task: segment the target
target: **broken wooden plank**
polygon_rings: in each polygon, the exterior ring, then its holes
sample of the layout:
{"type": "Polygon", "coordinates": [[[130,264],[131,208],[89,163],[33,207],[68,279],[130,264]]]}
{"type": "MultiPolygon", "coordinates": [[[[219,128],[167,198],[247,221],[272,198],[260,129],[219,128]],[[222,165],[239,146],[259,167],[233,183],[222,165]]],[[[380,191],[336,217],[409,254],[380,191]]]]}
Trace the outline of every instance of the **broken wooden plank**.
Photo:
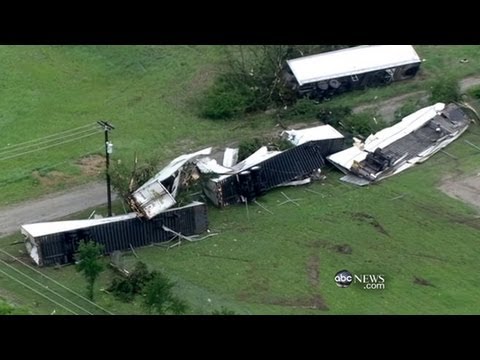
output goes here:
{"type": "Polygon", "coordinates": [[[458,158],[453,155],[449,153],[444,150],[440,150],[440,152],[441,152],[455,160],[458,160],[458,158]]]}
{"type": "Polygon", "coordinates": [[[301,200],[303,199],[292,199],[285,194],[286,193],[282,192],[280,193],[288,200],[284,202],[280,204],[279,205],[279,206],[290,202],[294,203],[297,207],[300,207],[300,205],[296,202],[301,200]]]}
{"type": "Polygon", "coordinates": [[[476,145],[467,140],[464,140],[464,142],[471,146],[480,151],[480,147],[479,147],[476,145]]]}
{"type": "Polygon", "coordinates": [[[406,196],[407,194],[405,193],[390,199],[391,201],[400,199],[406,196]]]}
{"type": "Polygon", "coordinates": [[[323,199],[324,195],[320,193],[310,189],[303,189],[306,191],[322,196],[323,199]]]}
{"type": "Polygon", "coordinates": [[[269,213],[273,215],[273,212],[268,209],[257,201],[256,200],[253,202],[269,213]]]}
{"type": "Polygon", "coordinates": [[[171,229],[163,225],[162,228],[165,231],[170,232],[176,235],[178,238],[186,240],[190,242],[193,242],[200,241],[206,238],[213,236],[218,235],[217,233],[207,235],[201,238],[197,238],[198,235],[188,236],[186,236],[171,229]]]}
{"type": "Polygon", "coordinates": [[[132,245],[130,244],[129,243],[130,249],[131,247],[132,252],[136,258],[140,258],[139,257],[135,251],[132,245]]]}

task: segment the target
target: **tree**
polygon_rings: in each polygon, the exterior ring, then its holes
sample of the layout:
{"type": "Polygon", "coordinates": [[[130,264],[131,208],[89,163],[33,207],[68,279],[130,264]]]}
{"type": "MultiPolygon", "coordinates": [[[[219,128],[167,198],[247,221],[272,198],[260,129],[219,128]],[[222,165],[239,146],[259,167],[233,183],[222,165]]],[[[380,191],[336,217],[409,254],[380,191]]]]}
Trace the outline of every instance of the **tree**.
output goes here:
{"type": "Polygon", "coordinates": [[[144,286],[152,279],[152,274],[148,270],[148,268],[146,264],[142,262],[137,262],[133,270],[128,277],[119,278],[117,277],[113,279],[108,291],[113,293],[116,297],[125,302],[129,302],[133,300],[136,295],[142,293],[144,286]]]}
{"type": "Polygon", "coordinates": [[[104,266],[99,260],[103,250],[103,245],[90,241],[85,242],[83,239],[80,243],[78,250],[77,259],[78,262],[76,266],[77,271],[83,273],[84,276],[87,282],[87,295],[90,300],[93,300],[93,294],[94,284],[100,273],[104,270],[104,266]]]}
{"type": "Polygon", "coordinates": [[[229,310],[229,309],[223,306],[222,306],[220,310],[214,310],[212,313],[212,315],[237,315],[234,310],[229,310]]]}
{"type": "Polygon", "coordinates": [[[0,315],[8,315],[13,313],[14,308],[7,303],[5,302],[0,299],[0,315]]]}
{"type": "Polygon", "coordinates": [[[151,280],[145,285],[144,294],[144,306],[150,313],[154,313],[162,315],[169,313],[176,314],[184,314],[188,308],[186,303],[178,298],[172,292],[172,288],[176,285],[161,273],[153,271],[151,280]]]}
{"type": "Polygon", "coordinates": [[[292,87],[292,76],[287,76],[285,72],[287,68],[286,60],[323,52],[341,49],[349,46],[343,45],[256,45],[251,46],[231,47],[227,55],[227,65],[224,71],[216,79],[213,85],[205,94],[201,103],[201,116],[213,119],[227,119],[235,116],[258,111],[262,111],[272,107],[288,105],[295,103],[297,96],[292,87]]]}

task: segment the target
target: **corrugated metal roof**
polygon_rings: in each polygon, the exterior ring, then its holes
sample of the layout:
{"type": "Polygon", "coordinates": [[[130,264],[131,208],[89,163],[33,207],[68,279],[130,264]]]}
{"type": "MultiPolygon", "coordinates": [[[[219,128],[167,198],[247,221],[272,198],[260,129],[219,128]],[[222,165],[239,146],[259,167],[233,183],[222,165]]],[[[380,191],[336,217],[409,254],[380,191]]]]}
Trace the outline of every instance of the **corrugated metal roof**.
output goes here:
{"type": "Polygon", "coordinates": [[[419,128],[429,121],[445,108],[445,103],[437,103],[437,104],[423,108],[407,116],[393,126],[383,129],[375,134],[370,135],[365,141],[361,148],[354,146],[337,153],[330,155],[327,159],[333,163],[346,169],[350,169],[354,162],[360,162],[364,160],[369,152],[373,152],[378,148],[384,148],[389,145],[402,138],[419,128]]]}
{"type": "MultiPolygon", "coordinates": [[[[50,232],[39,232],[25,233],[32,241],[27,249],[30,255],[38,265],[62,264],[72,262],[80,240],[85,239],[91,239],[96,242],[104,245],[104,253],[108,254],[118,250],[126,250],[132,247],[141,247],[170,240],[175,236],[171,233],[167,232],[161,227],[165,226],[187,236],[203,233],[208,228],[207,206],[203,203],[195,202],[183,207],[171,209],[160,214],[149,221],[139,217],[134,213],[128,215],[94,221],[86,220],[46,223],[41,223],[43,229],[53,224],[50,232]],[[59,226],[59,223],[63,223],[76,226],[59,226]]],[[[29,224],[22,227],[31,230],[41,224],[29,224]]]]}
{"type": "Polygon", "coordinates": [[[419,63],[421,61],[414,48],[410,45],[366,45],[356,47],[309,56],[295,59],[287,60],[288,64],[300,86],[309,83],[332,79],[358,74],[415,63],[419,63]]]}
{"type": "MultiPolygon", "coordinates": [[[[277,186],[297,180],[303,180],[304,177],[310,175],[316,170],[324,166],[325,162],[324,157],[338,151],[343,148],[344,141],[343,137],[322,140],[310,141],[281,152],[269,152],[266,147],[263,147],[250,157],[250,161],[240,167],[241,171],[250,170],[255,166],[259,166],[258,179],[252,181],[254,186],[260,185],[262,192],[267,191],[277,186]]],[[[234,175],[224,175],[216,179],[210,179],[210,183],[204,189],[207,196],[216,206],[224,206],[242,201],[240,197],[242,190],[238,174],[234,175]]]]}

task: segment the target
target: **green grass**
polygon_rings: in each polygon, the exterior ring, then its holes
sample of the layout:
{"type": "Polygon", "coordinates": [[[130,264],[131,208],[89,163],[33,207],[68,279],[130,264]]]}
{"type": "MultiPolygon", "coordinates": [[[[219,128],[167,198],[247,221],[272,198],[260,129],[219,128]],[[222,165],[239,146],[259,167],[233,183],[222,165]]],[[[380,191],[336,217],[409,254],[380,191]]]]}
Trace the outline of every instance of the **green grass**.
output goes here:
{"type": "MultiPolygon", "coordinates": [[[[176,290],[189,304],[191,314],[211,313],[222,306],[242,314],[478,314],[479,282],[476,273],[480,248],[478,241],[479,222],[474,209],[443,194],[436,187],[443,176],[478,173],[478,151],[464,143],[463,139],[480,144],[479,127],[474,125],[465,135],[447,149],[458,161],[440,153],[424,164],[370,187],[358,188],[339,182],[340,173],[330,168],[326,183],[311,184],[309,188],[323,195],[307,192],[304,187],[275,190],[258,200],[272,211],[272,216],[256,206],[249,206],[249,217],[244,206],[235,206],[222,210],[209,207],[210,230],[220,234],[195,244],[188,244],[169,250],[156,247],[140,249],[136,253],[153,269],[161,270],[178,283],[176,290]],[[355,273],[368,272],[383,273],[387,278],[385,291],[366,291],[354,286],[348,289],[340,289],[334,284],[333,275],[343,267],[355,273]],[[281,190],[293,198],[300,198],[301,208],[291,204],[278,206],[284,199],[281,190]],[[334,247],[346,244],[352,248],[352,254],[339,254],[334,247]],[[433,286],[423,286],[412,283],[415,276],[431,281],[433,286]],[[324,302],[328,310],[307,309],[315,302],[324,302]],[[399,200],[390,200],[402,194],[407,194],[399,200]],[[318,270],[318,283],[312,279],[318,270]],[[364,222],[365,215],[374,220],[364,222]]],[[[0,74],[0,129],[2,133],[2,147],[107,118],[118,127],[110,134],[115,146],[114,160],[131,161],[135,150],[141,158],[155,156],[162,163],[182,153],[212,144],[221,144],[250,137],[256,132],[270,131],[275,120],[265,114],[224,122],[215,122],[197,118],[195,100],[216,68],[222,61],[224,48],[217,46],[93,47],[89,46],[13,47],[0,47],[0,61],[8,70],[0,74]]],[[[91,180],[80,172],[74,162],[89,152],[102,153],[102,133],[93,138],[2,163],[0,169],[0,205],[22,200],[77,183],[91,180]],[[54,169],[70,175],[70,179],[48,188],[35,181],[30,172],[54,165],[54,169]]],[[[426,60],[417,79],[382,88],[342,95],[328,104],[354,106],[417,90],[428,90],[428,86],[445,73],[458,79],[475,74],[480,65],[480,46],[416,46],[419,55],[426,60]],[[469,58],[469,64],[459,64],[458,59],[469,58]]],[[[55,308],[52,304],[0,275],[0,297],[17,307],[35,314],[49,314],[55,308]]],[[[107,286],[113,274],[107,271],[101,275],[96,291],[98,303],[116,314],[141,314],[143,310],[138,301],[132,305],[120,303],[99,289],[107,286]]],[[[58,270],[45,267],[44,272],[79,292],[84,292],[85,282],[71,265],[58,270]]],[[[8,245],[21,239],[19,233],[0,240],[0,247],[14,254],[24,251],[23,244],[8,245]]],[[[77,218],[85,218],[92,210],[86,210],[77,218]]],[[[131,265],[136,259],[132,255],[125,257],[131,265]]],[[[122,213],[121,207],[117,205],[115,212],[122,213]]]]}
{"type": "MultiPolygon", "coordinates": [[[[475,209],[442,193],[436,188],[443,177],[454,174],[458,176],[478,173],[478,152],[462,140],[480,143],[480,129],[474,125],[464,136],[448,148],[448,152],[461,160],[456,161],[441,152],[425,163],[373,186],[359,188],[339,182],[340,173],[332,169],[327,170],[327,180],[307,187],[322,195],[307,192],[305,187],[277,189],[258,200],[275,214],[270,214],[251,204],[248,215],[244,206],[234,206],[221,210],[209,207],[210,230],[218,234],[199,243],[187,244],[168,250],[156,247],[137,249],[138,256],[153,269],[161,270],[177,282],[176,292],[189,303],[191,314],[205,314],[224,306],[240,314],[479,314],[477,300],[480,296],[480,282],[476,275],[480,246],[478,242],[479,220],[475,209]],[[334,274],[344,268],[356,273],[380,273],[386,276],[386,289],[382,291],[366,291],[355,285],[345,290],[338,288],[333,281],[334,274]],[[292,198],[299,199],[300,207],[290,204],[278,206],[284,199],[281,190],[292,198]],[[323,301],[328,310],[309,309],[315,298],[323,301]],[[341,254],[334,247],[346,244],[352,248],[352,254],[341,254]],[[434,286],[421,286],[413,283],[415,277],[426,279],[434,286]],[[309,278],[318,270],[318,283],[309,278]],[[399,194],[405,197],[393,201],[399,194]],[[375,220],[365,221],[365,215],[375,220]]],[[[18,306],[28,307],[34,313],[48,313],[53,307],[0,276],[0,288],[22,299],[18,306]],[[37,307],[31,308],[32,301],[36,301],[37,307]]],[[[103,274],[97,289],[98,303],[116,313],[143,313],[140,304],[128,305],[116,301],[108,294],[100,293],[98,289],[107,286],[112,275],[108,271],[103,274]]],[[[49,268],[41,270],[80,291],[84,291],[84,279],[71,266],[56,270],[49,268]]],[[[20,235],[0,240],[0,246],[14,254],[23,249],[23,245],[7,246],[20,235]]],[[[130,255],[125,257],[127,264],[133,265],[136,259],[130,255]]]]}
{"type": "Polygon", "coordinates": [[[0,129],[1,135],[0,150],[0,190],[2,194],[0,205],[23,200],[70,185],[91,181],[89,177],[81,173],[75,162],[89,153],[103,155],[103,133],[77,141],[8,160],[1,159],[14,153],[2,153],[17,144],[88,124],[94,124],[98,120],[108,120],[117,127],[111,134],[111,140],[114,144],[113,161],[121,160],[131,163],[135,152],[140,160],[155,157],[159,162],[166,161],[184,151],[196,150],[200,147],[232,140],[232,127],[237,137],[246,136],[253,131],[248,127],[237,127],[238,123],[220,124],[198,118],[195,101],[216,72],[223,58],[225,47],[217,46],[1,46],[0,51],[0,62],[6,70],[0,76],[0,129]],[[47,168],[44,172],[55,170],[67,174],[69,178],[51,186],[41,185],[32,175],[33,170],[47,168]]]}
{"type": "MultiPolygon", "coordinates": [[[[92,124],[101,119],[109,120],[117,127],[110,135],[114,146],[113,161],[132,162],[134,151],[141,159],[154,158],[160,163],[164,163],[180,153],[215,144],[219,145],[250,138],[259,132],[269,132],[277,120],[263,113],[226,122],[217,122],[199,118],[197,105],[198,99],[220,69],[225,59],[225,46],[0,46],[0,62],[5,70],[0,75],[0,192],[0,206],[9,204],[92,180],[80,171],[75,162],[88,154],[104,154],[102,133],[81,140],[7,160],[1,159],[15,153],[3,153],[16,144],[40,138],[83,125],[92,124]],[[66,177],[44,184],[31,174],[36,170],[45,175],[52,171],[64,173],[66,177]]],[[[329,104],[351,106],[374,102],[404,93],[419,90],[427,90],[438,77],[449,76],[458,79],[475,74],[476,69],[480,68],[480,46],[432,46],[420,45],[415,47],[421,58],[426,59],[416,79],[392,84],[387,87],[349,93],[333,99],[329,104]],[[468,58],[470,63],[460,64],[458,59],[468,58]]]]}

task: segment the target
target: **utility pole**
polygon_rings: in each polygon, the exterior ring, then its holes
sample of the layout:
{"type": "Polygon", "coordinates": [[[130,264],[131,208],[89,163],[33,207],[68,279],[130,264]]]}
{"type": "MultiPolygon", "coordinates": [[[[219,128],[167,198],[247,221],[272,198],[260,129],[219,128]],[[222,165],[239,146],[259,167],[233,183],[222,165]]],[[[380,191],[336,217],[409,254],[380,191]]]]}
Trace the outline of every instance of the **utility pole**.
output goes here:
{"type": "Polygon", "coordinates": [[[108,211],[108,216],[110,217],[112,216],[111,193],[110,177],[109,170],[109,156],[112,152],[113,148],[113,144],[109,142],[108,135],[109,131],[116,128],[115,127],[107,122],[103,121],[97,121],[98,124],[104,129],[105,139],[105,143],[106,165],[106,171],[107,189],[108,211]]]}

